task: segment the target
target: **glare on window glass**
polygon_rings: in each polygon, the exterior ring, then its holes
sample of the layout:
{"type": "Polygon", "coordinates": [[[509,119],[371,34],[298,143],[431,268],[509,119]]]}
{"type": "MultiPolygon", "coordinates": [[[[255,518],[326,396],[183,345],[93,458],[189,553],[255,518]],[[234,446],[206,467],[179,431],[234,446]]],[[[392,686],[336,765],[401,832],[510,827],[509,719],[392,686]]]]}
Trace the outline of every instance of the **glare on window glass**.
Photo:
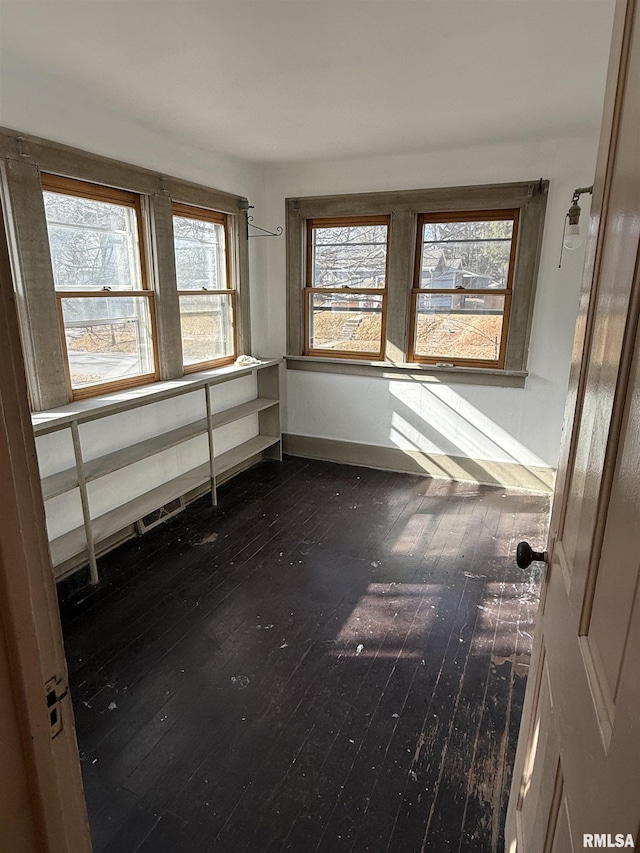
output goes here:
{"type": "Polygon", "coordinates": [[[374,291],[385,291],[386,285],[388,224],[384,222],[361,222],[350,224],[328,224],[312,223],[311,233],[310,279],[307,285],[313,290],[308,294],[307,313],[308,332],[307,345],[310,350],[320,350],[374,356],[379,356],[382,348],[384,297],[374,291]]]}
{"type": "Polygon", "coordinates": [[[233,356],[234,351],[233,307],[231,294],[200,294],[192,296],[179,295],[182,343],[184,364],[188,365],[219,360],[233,356]]]}
{"type": "Polygon", "coordinates": [[[227,289],[225,234],[224,225],[217,223],[179,216],[173,216],[177,288],[181,290],[202,289],[215,290],[227,289]]]}
{"type": "Polygon", "coordinates": [[[504,289],[507,285],[513,230],[513,219],[503,220],[451,222],[429,222],[423,224],[421,268],[419,288],[443,289],[458,287],[468,289],[504,289]]]}
{"type": "Polygon", "coordinates": [[[114,290],[137,290],[141,288],[141,279],[136,212],[134,208],[103,201],[44,191],[44,200],[55,286],[57,290],[90,290],[107,288],[114,290]]]}
{"type": "Polygon", "coordinates": [[[321,227],[313,229],[313,265],[311,286],[331,288],[349,287],[360,288],[384,288],[386,279],[387,233],[387,225],[357,225],[342,227],[321,227]]]}
{"type": "Polygon", "coordinates": [[[352,294],[327,293],[317,292],[312,294],[309,315],[309,336],[310,346],[314,349],[319,349],[378,354],[380,347],[382,328],[382,296],[358,293],[352,294]]]}
{"type": "Polygon", "coordinates": [[[98,298],[84,297],[61,298],[62,310],[70,379],[73,389],[94,385],[125,380],[154,373],[154,359],[149,302],[146,297],[136,296],[98,298]]]}
{"type": "Polygon", "coordinates": [[[478,294],[456,292],[450,295],[425,293],[417,295],[416,315],[414,337],[414,355],[440,359],[444,361],[458,359],[488,361],[497,361],[499,357],[503,331],[505,296],[497,294],[478,294]]]}

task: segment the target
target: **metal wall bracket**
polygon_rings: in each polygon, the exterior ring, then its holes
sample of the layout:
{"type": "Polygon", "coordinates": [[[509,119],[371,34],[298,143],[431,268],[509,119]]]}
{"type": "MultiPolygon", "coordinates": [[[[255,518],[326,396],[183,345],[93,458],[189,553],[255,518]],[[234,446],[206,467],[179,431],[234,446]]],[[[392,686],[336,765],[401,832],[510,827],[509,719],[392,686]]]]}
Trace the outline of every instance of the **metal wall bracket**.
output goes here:
{"type": "Polygon", "coordinates": [[[263,233],[255,234],[248,233],[248,238],[255,237],[265,237],[269,236],[274,237],[281,236],[283,233],[283,228],[280,226],[278,226],[275,232],[268,230],[254,224],[253,221],[254,216],[248,215],[247,218],[248,226],[263,233]]]}

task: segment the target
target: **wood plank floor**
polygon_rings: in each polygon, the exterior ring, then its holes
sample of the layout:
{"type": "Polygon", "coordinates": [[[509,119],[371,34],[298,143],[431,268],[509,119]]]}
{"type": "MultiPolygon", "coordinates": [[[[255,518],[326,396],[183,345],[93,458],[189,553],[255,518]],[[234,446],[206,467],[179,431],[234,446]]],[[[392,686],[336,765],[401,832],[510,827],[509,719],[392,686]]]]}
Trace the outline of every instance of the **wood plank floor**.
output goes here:
{"type": "Polygon", "coordinates": [[[95,853],[267,853],[499,851],[538,598],[539,568],[521,572],[514,563],[515,544],[522,538],[544,545],[549,499],[539,495],[291,458],[282,463],[265,462],[221,488],[217,509],[203,499],[156,530],[117,549],[101,560],[102,585],[89,592],[82,571],[60,585],[59,592],[88,807],[95,853]]]}

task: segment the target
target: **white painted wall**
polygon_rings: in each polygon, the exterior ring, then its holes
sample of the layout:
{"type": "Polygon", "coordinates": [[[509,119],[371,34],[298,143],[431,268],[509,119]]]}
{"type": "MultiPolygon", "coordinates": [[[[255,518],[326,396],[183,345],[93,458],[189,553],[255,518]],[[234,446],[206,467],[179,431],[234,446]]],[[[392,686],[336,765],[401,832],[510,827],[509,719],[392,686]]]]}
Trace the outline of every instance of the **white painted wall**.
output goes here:
{"type": "MultiPolygon", "coordinates": [[[[211,148],[207,139],[192,133],[175,133],[131,113],[127,114],[115,103],[104,97],[97,99],[95,92],[53,74],[36,77],[4,74],[0,107],[0,125],[17,131],[51,140],[244,197],[260,209],[264,182],[263,172],[257,165],[248,161],[223,155],[211,148]]],[[[252,331],[262,349],[266,343],[262,336],[262,324],[254,320],[261,314],[263,277],[258,273],[262,265],[260,240],[250,242],[250,271],[256,271],[256,279],[251,281],[251,296],[255,295],[258,309],[252,316],[252,331]]]]}
{"type": "MultiPolygon", "coordinates": [[[[582,251],[566,255],[562,271],[557,268],[563,220],[574,187],[592,182],[597,144],[596,134],[523,143],[506,141],[491,145],[355,160],[308,162],[260,166],[220,155],[189,138],[158,131],[153,125],[130,116],[126,120],[105,102],[95,118],[95,103],[89,113],[96,120],[83,121],[81,108],[70,109],[66,88],[53,79],[35,88],[30,81],[13,80],[12,97],[2,104],[4,125],[249,197],[257,223],[270,229],[283,224],[285,197],[528,180],[543,176],[551,182],[526,389],[508,389],[467,385],[418,385],[366,378],[286,371],[285,430],[291,433],[466,456],[493,461],[556,466],[583,257],[582,251]]],[[[250,240],[252,335],[254,353],[273,356],[285,354],[285,239],[268,238],[250,240]]],[[[495,134],[508,140],[510,133],[504,128],[495,134]]],[[[583,218],[589,208],[585,198],[583,218]]]]}
{"type": "Polygon", "coordinates": [[[126,113],[119,104],[104,96],[97,97],[95,92],[53,74],[30,77],[4,74],[0,122],[4,126],[187,180],[239,195],[247,195],[256,176],[256,168],[250,162],[219,154],[207,144],[207,139],[188,132],[173,133],[133,113],[126,113]]]}
{"type": "MultiPolygon", "coordinates": [[[[593,182],[597,143],[596,133],[588,137],[568,137],[522,144],[504,142],[488,146],[431,151],[410,155],[356,160],[289,164],[270,167],[266,175],[264,218],[272,225],[284,223],[284,199],[288,197],[522,181],[543,177],[551,180],[528,366],[529,376],[524,390],[459,384],[449,386],[287,370],[285,431],[289,433],[464,456],[482,460],[556,467],[583,261],[583,249],[565,253],[562,270],[557,269],[564,221],[573,189],[593,182]]],[[[286,347],[285,241],[270,240],[266,259],[267,303],[267,348],[263,354],[284,354],[286,347]]],[[[585,233],[590,199],[583,196],[583,224],[585,233]]],[[[509,136],[507,128],[495,135],[509,136]]]]}

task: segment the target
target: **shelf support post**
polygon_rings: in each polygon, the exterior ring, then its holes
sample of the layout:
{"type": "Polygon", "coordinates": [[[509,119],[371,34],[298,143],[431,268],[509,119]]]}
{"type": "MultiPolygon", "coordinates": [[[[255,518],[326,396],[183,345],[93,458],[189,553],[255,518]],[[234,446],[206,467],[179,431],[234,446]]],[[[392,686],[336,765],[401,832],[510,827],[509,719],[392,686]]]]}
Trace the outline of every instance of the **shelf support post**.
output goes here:
{"type": "Polygon", "coordinates": [[[71,421],[71,432],[77,472],[77,476],[81,502],[89,562],[90,576],[91,583],[96,586],[99,582],[99,577],[96,558],[91,516],[86,482],[78,424],[77,420],[71,421]]]}
{"type": "Polygon", "coordinates": [[[206,403],[207,430],[209,450],[209,457],[211,488],[211,500],[212,506],[217,506],[217,496],[215,467],[213,432],[212,415],[210,393],[210,384],[206,383],[204,388],[206,403]]]}

